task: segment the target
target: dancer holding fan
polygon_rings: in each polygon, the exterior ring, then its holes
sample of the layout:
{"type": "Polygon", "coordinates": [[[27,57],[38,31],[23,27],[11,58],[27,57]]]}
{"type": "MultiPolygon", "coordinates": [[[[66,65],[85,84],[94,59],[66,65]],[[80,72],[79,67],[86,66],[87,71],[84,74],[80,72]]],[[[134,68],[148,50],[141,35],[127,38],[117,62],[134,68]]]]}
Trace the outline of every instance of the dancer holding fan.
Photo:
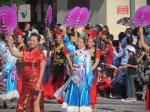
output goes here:
{"type": "MultiPolygon", "coordinates": [[[[150,110],[150,75],[149,77],[149,81],[146,94],[146,110],[150,110]]],[[[150,47],[144,43],[143,29],[141,26],[139,30],[140,34],[140,39],[143,46],[150,54],[150,47]]]]}
{"type": "MultiPolygon", "coordinates": [[[[6,6],[0,7],[0,32],[4,33],[3,38],[3,42],[5,45],[5,46],[2,53],[2,57],[5,62],[6,62],[4,66],[3,66],[1,78],[4,76],[3,79],[7,79],[6,80],[5,92],[2,94],[0,94],[0,99],[4,100],[3,101],[3,108],[7,108],[6,100],[11,100],[12,103],[11,108],[15,108],[15,103],[14,105],[15,98],[19,98],[19,96],[16,85],[16,67],[15,65],[17,58],[11,55],[8,47],[6,43],[8,40],[9,39],[13,41],[13,42],[15,41],[15,37],[12,32],[14,31],[17,25],[17,17],[16,13],[17,9],[17,7],[15,4],[10,7],[6,6]]],[[[16,51],[17,51],[16,47],[14,45],[10,46],[10,47],[16,51]]]]}
{"type": "MultiPolygon", "coordinates": [[[[136,26],[140,26],[139,30],[140,34],[140,40],[142,44],[142,45],[150,54],[150,47],[146,44],[144,43],[143,28],[141,28],[149,25],[150,25],[150,6],[146,6],[148,5],[144,6],[143,6],[139,8],[136,12],[134,16],[134,21],[136,25],[136,26]]],[[[150,110],[150,75],[149,77],[149,81],[146,94],[146,110],[150,110]]]]}
{"type": "Polygon", "coordinates": [[[91,56],[91,63],[94,77],[93,82],[92,81],[93,86],[90,90],[90,100],[91,108],[94,108],[96,103],[97,103],[97,85],[96,87],[97,79],[98,75],[97,70],[96,68],[99,63],[100,59],[101,51],[97,49],[96,48],[96,33],[94,31],[90,31],[90,30],[88,31],[84,31],[86,32],[90,35],[88,39],[87,46],[88,49],[87,49],[89,52],[91,56]]]}
{"type": "MultiPolygon", "coordinates": [[[[56,44],[54,52],[54,57],[53,66],[54,64],[52,71],[49,81],[47,83],[44,88],[44,98],[49,99],[55,99],[54,93],[62,86],[63,86],[64,82],[65,72],[65,68],[66,58],[69,59],[68,51],[66,49],[63,43],[63,32],[59,29],[57,29],[54,31],[56,35],[56,44]]],[[[60,100],[54,103],[59,104],[63,103],[63,97],[62,97],[59,99],[60,100]]]]}
{"type": "Polygon", "coordinates": [[[73,75],[72,80],[69,84],[67,90],[64,102],[62,106],[63,108],[67,108],[67,112],[90,112],[92,111],[90,105],[90,99],[89,90],[92,86],[93,75],[92,71],[91,62],[91,58],[89,53],[86,49],[85,47],[86,41],[85,37],[80,37],[78,40],[77,44],[78,50],[72,49],[71,51],[71,49],[73,45],[69,40],[67,35],[65,35],[64,39],[65,43],[64,43],[67,49],[72,55],[73,70],[71,69],[73,75]]]}

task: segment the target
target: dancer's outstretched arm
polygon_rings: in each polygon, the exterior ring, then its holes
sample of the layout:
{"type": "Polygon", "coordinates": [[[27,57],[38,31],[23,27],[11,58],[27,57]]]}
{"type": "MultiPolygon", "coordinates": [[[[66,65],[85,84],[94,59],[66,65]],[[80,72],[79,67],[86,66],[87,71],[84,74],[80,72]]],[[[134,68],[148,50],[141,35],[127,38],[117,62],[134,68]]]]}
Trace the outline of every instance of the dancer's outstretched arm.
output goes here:
{"type": "Polygon", "coordinates": [[[141,26],[139,30],[140,34],[140,40],[144,48],[145,48],[148,52],[150,48],[146,43],[145,45],[143,33],[143,28],[141,26]]]}
{"type": "Polygon", "coordinates": [[[23,52],[16,52],[14,51],[12,46],[13,46],[14,41],[10,39],[9,38],[7,44],[8,44],[11,55],[12,55],[19,58],[23,58],[23,52]]]}

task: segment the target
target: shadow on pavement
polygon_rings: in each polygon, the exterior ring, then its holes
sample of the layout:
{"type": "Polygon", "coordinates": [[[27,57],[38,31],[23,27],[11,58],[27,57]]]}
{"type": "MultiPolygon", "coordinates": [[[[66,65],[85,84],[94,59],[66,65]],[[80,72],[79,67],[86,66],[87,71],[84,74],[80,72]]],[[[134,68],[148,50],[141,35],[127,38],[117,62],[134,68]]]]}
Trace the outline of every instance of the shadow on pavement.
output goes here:
{"type": "Polygon", "coordinates": [[[97,109],[108,110],[114,111],[115,109],[108,108],[102,107],[104,108],[97,107],[97,109]]]}

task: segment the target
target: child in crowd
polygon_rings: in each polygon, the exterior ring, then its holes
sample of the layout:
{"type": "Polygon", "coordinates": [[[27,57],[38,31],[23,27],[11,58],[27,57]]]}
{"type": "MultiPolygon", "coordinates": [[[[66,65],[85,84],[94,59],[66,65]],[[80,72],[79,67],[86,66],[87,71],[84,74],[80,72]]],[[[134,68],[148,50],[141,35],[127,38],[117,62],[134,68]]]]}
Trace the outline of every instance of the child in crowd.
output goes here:
{"type": "Polygon", "coordinates": [[[108,77],[107,78],[106,71],[107,70],[103,69],[101,71],[101,76],[98,80],[98,85],[97,85],[99,90],[101,90],[99,91],[103,93],[102,94],[106,97],[108,97],[111,92],[113,88],[111,79],[112,78],[108,77]]]}

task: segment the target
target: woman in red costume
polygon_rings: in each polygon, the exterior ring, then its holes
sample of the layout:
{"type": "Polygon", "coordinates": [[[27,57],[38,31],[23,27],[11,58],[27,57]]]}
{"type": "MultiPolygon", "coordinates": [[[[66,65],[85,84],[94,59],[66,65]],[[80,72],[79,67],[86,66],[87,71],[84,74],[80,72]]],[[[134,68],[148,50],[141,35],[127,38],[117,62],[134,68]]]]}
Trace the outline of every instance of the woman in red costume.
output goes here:
{"type": "MultiPolygon", "coordinates": [[[[150,75],[149,77],[149,81],[146,94],[146,110],[150,110],[150,75]]],[[[139,29],[140,36],[140,40],[144,48],[150,53],[150,47],[144,43],[144,41],[143,28],[141,26],[139,29]]]]}
{"type": "Polygon", "coordinates": [[[44,70],[46,65],[46,58],[41,50],[39,50],[38,45],[39,45],[40,37],[38,34],[34,33],[32,33],[30,37],[29,46],[30,46],[30,50],[27,50],[25,47],[22,51],[18,52],[16,52],[11,48],[12,44],[11,40],[8,40],[8,43],[10,51],[12,55],[23,59],[24,66],[24,70],[22,78],[22,89],[19,100],[17,105],[16,112],[44,112],[44,102],[43,81],[44,70]]]}
{"type": "Polygon", "coordinates": [[[101,51],[97,49],[96,50],[95,44],[96,46],[96,33],[92,31],[90,34],[87,45],[88,45],[88,49],[87,49],[89,52],[91,56],[91,63],[94,77],[93,81],[92,85],[93,84],[92,88],[90,90],[90,100],[91,108],[94,108],[96,103],[97,103],[97,89],[96,82],[97,84],[98,73],[96,67],[98,66],[100,59],[101,51]]]}
{"type": "MultiPolygon", "coordinates": [[[[54,58],[53,62],[52,73],[51,73],[49,81],[47,83],[44,88],[44,98],[49,99],[55,99],[54,94],[59,88],[63,86],[64,82],[65,75],[66,73],[65,74],[66,67],[65,69],[66,58],[69,59],[69,54],[65,47],[63,43],[63,36],[62,38],[63,34],[62,31],[60,29],[56,29],[54,32],[56,36],[55,43],[56,44],[54,52],[54,58]]],[[[63,103],[63,96],[56,102],[54,103],[59,104],[63,103]]]]}
{"type": "MultiPolygon", "coordinates": [[[[18,58],[16,66],[17,68],[17,89],[19,93],[20,94],[21,94],[22,86],[22,82],[23,68],[23,60],[20,58],[18,58]]],[[[21,31],[23,30],[18,29],[16,30],[17,40],[17,50],[20,52],[21,51],[26,47],[25,43],[26,39],[25,41],[26,38],[26,34],[25,36],[24,33],[21,31]]]]}

